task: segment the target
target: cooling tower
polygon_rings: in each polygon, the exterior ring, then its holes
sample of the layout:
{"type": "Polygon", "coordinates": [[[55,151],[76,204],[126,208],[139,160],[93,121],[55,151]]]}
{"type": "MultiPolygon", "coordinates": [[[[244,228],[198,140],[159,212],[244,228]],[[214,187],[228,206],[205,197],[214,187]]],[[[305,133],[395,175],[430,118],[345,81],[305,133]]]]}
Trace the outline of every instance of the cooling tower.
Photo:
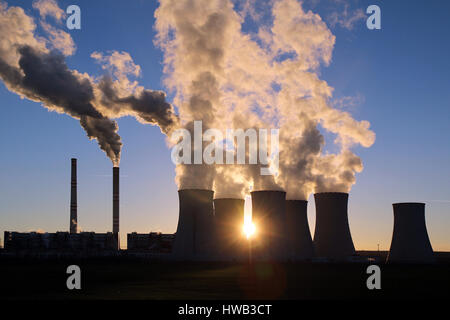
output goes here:
{"type": "Polygon", "coordinates": [[[77,233],[77,159],[73,158],[71,160],[71,190],[70,211],[70,233],[77,233]]]}
{"type": "Polygon", "coordinates": [[[180,260],[212,260],[213,248],[213,196],[214,192],[210,190],[192,189],[178,190],[179,198],[179,219],[173,249],[173,254],[175,259],[180,260]]]}
{"type": "Polygon", "coordinates": [[[355,252],[348,221],[348,214],[347,210],[348,202],[348,193],[332,192],[326,192],[324,193],[317,193],[314,195],[315,199],[316,213],[316,221],[314,237],[314,248],[316,257],[323,257],[335,260],[345,260],[355,252]]]}
{"type": "Polygon", "coordinates": [[[286,200],[287,241],[288,254],[288,258],[294,261],[301,260],[311,259],[314,253],[312,240],[307,218],[307,200],[286,200]]]}
{"type": "Polygon", "coordinates": [[[223,198],[214,200],[214,239],[215,245],[214,247],[216,259],[220,261],[233,261],[243,259],[245,253],[244,248],[246,248],[246,240],[243,234],[244,212],[244,206],[245,202],[243,199],[223,198]]]}
{"type": "Polygon", "coordinates": [[[119,167],[113,167],[113,233],[119,233],[119,173],[120,175],[119,167]]]}
{"type": "Polygon", "coordinates": [[[252,242],[252,254],[255,259],[260,260],[285,260],[287,256],[286,213],[286,203],[285,198],[287,194],[283,191],[255,191],[251,193],[252,201],[252,220],[256,229],[256,234],[252,242]]]}
{"type": "Polygon", "coordinates": [[[425,203],[393,203],[394,219],[394,224],[392,240],[387,262],[406,263],[433,263],[434,259],[433,250],[427,232],[425,220],[425,203]]]}

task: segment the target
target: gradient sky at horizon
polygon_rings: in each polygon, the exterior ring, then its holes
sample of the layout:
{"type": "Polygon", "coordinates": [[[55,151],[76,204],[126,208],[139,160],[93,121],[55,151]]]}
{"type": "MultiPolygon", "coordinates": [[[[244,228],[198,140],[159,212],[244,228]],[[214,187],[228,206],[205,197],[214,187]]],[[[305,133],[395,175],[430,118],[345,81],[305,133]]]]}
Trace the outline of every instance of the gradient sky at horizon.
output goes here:
{"type": "MultiPolygon", "coordinates": [[[[347,21],[358,8],[364,11],[370,3],[379,5],[382,13],[382,30],[367,30],[365,20],[358,19],[350,30],[341,24],[333,25],[330,17],[334,11],[340,14],[345,6],[342,1],[304,1],[304,9],[319,13],[336,37],[332,61],[328,67],[322,67],[320,77],[334,88],[334,98],[352,97],[356,105],[346,107],[356,119],[369,121],[377,136],[375,144],[370,148],[355,148],[355,153],[363,159],[364,167],[350,193],[349,222],[356,249],[389,249],[393,226],[392,203],[405,201],[425,202],[428,231],[434,249],[450,251],[450,125],[450,61],[448,55],[450,51],[450,1],[349,1],[347,21]]],[[[39,104],[20,97],[8,91],[2,82],[0,86],[0,133],[2,140],[0,163],[0,225],[1,239],[5,230],[18,231],[42,230],[49,232],[69,230],[70,158],[78,157],[78,218],[81,229],[87,231],[106,232],[112,228],[112,164],[94,141],[89,141],[78,122],[66,115],[49,112],[39,104]]],[[[133,117],[118,119],[120,134],[124,144],[121,163],[121,240],[124,247],[127,232],[145,233],[152,231],[175,232],[178,218],[178,202],[174,168],[163,136],[158,128],[140,124],[133,117]]],[[[141,85],[147,88],[163,90],[162,53],[152,42],[155,34],[153,13],[158,5],[156,1],[131,0],[124,2],[58,0],[60,7],[64,9],[71,4],[79,4],[82,12],[82,30],[69,31],[77,46],[76,54],[67,59],[69,67],[95,75],[102,74],[101,68],[90,56],[92,52],[127,51],[142,69],[141,85]]],[[[21,6],[28,15],[37,16],[30,0],[9,1],[8,6],[21,6]]],[[[314,231],[314,201],[310,196],[308,216],[312,235],[314,231]]],[[[251,31],[254,26],[248,23],[243,26],[251,31]]]]}

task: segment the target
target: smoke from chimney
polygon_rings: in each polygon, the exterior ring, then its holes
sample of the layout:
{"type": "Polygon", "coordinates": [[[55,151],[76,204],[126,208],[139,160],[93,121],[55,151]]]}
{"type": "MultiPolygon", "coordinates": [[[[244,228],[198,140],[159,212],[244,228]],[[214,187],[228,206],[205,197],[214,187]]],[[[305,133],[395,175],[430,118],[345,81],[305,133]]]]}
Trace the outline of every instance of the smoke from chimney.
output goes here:
{"type": "Polygon", "coordinates": [[[71,190],[70,211],[70,233],[77,233],[78,220],[77,219],[77,159],[73,158],[71,160],[71,190]]]}
{"type": "Polygon", "coordinates": [[[92,53],[92,58],[101,63],[107,75],[96,77],[68,68],[63,54],[72,54],[75,49],[71,37],[58,27],[44,28],[46,32],[62,32],[71,42],[70,47],[58,48],[53,41],[36,35],[36,23],[19,7],[9,7],[0,2],[0,77],[9,90],[29,99],[41,103],[49,110],[66,114],[78,120],[90,139],[95,139],[115,166],[119,166],[122,143],[115,118],[131,115],[143,123],[158,125],[163,133],[169,135],[177,127],[188,127],[193,120],[203,120],[204,130],[215,128],[221,130],[237,128],[280,128],[280,172],[278,176],[261,176],[258,165],[224,166],[218,170],[212,165],[179,165],[176,169],[178,188],[221,189],[222,181],[226,181],[230,187],[219,191],[220,195],[238,197],[244,195],[252,185],[254,190],[285,190],[289,199],[306,199],[311,192],[343,191],[348,192],[355,181],[355,174],[363,169],[361,159],[349,150],[354,145],[370,147],[376,139],[368,121],[356,121],[349,113],[333,107],[332,98],[333,88],[319,78],[319,66],[330,64],[335,41],[335,37],[320,16],[304,9],[298,0],[280,0],[258,7],[251,0],[242,11],[229,0],[161,0],[155,14],[156,43],[164,50],[164,84],[174,92],[174,103],[178,108],[179,117],[163,92],[145,89],[132,77],[140,77],[140,67],[135,64],[128,53],[113,51],[107,55],[97,52],[92,53]],[[324,140],[318,126],[335,135],[339,151],[335,154],[324,154],[324,140]],[[259,29],[251,35],[243,31],[242,24],[247,19],[253,19],[259,29]],[[270,11],[271,19],[256,19],[261,13],[252,15],[262,8],[270,11]]]}
{"type": "Polygon", "coordinates": [[[0,2],[0,9],[0,78],[9,90],[32,101],[39,102],[48,110],[66,114],[78,120],[89,138],[97,140],[100,147],[111,160],[114,166],[119,166],[122,143],[119,135],[117,122],[110,119],[131,115],[141,122],[159,126],[164,134],[168,134],[179,122],[172,106],[167,102],[164,92],[149,90],[137,85],[135,80],[132,86],[128,78],[129,69],[122,67],[131,65],[138,69],[128,54],[113,52],[110,57],[95,53],[92,57],[105,63],[107,71],[112,70],[113,76],[105,75],[98,80],[85,73],[68,68],[63,53],[72,55],[74,48],[59,48],[62,52],[48,49],[47,45],[55,45],[51,35],[56,33],[63,35],[73,45],[73,41],[68,33],[45,23],[44,31],[50,32],[50,40],[35,35],[36,25],[33,18],[28,16],[21,7],[7,7],[6,3],[0,2]]]}

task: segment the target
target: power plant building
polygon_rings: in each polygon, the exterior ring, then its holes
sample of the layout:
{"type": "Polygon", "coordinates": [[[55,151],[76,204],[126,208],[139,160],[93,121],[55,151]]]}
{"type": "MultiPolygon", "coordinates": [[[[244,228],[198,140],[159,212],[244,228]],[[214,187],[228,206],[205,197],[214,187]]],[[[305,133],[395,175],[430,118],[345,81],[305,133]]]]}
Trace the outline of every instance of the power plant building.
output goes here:
{"type": "MultiPolygon", "coordinates": [[[[127,234],[128,252],[135,254],[165,254],[175,260],[188,261],[243,261],[249,253],[254,260],[277,261],[301,261],[316,258],[334,261],[348,261],[356,254],[348,221],[348,193],[336,192],[315,193],[316,220],[313,240],[307,218],[307,200],[286,200],[286,192],[274,190],[251,191],[252,211],[252,222],[257,230],[254,238],[246,239],[243,232],[245,200],[236,198],[214,198],[214,191],[201,189],[182,189],[178,191],[179,200],[179,218],[176,234],[165,234],[152,232],[144,234],[132,233],[127,234]]],[[[77,159],[73,158],[71,162],[70,215],[69,232],[44,233],[32,232],[25,233],[4,231],[4,251],[17,254],[60,255],[71,254],[89,256],[116,254],[120,248],[119,241],[119,191],[120,167],[113,167],[112,208],[112,232],[103,233],[87,232],[78,232],[77,175],[77,159]]],[[[393,203],[394,225],[391,245],[387,262],[392,263],[434,263],[435,259],[425,223],[425,203],[393,203]]]]}
{"type": "Polygon", "coordinates": [[[71,160],[70,219],[69,232],[44,233],[30,232],[26,233],[5,231],[4,244],[5,251],[16,253],[65,253],[69,254],[74,253],[88,255],[112,252],[116,252],[119,248],[119,167],[113,167],[113,232],[102,233],[88,232],[78,232],[77,201],[77,159],[73,158],[71,160]]]}
{"type": "Polygon", "coordinates": [[[4,247],[7,252],[17,253],[32,254],[44,253],[51,254],[67,254],[76,253],[88,255],[97,255],[108,252],[112,253],[116,251],[116,244],[117,240],[113,233],[105,233],[83,232],[74,234],[67,232],[45,233],[30,232],[26,233],[12,232],[5,231],[4,236],[4,247]]]}
{"type": "Polygon", "coordinates": [[[394,220],[394,224],[392,240],[388,257],[386,262],[395,263],[431,263],[435,262],[434,253],[428,235],[425,220],[425,203],[393,203],[394,220]]]}
{"type": "Polygon", "coordinates": [[[140,234],[135,232],[127,234],[127,250],[130,252],[158,253],[171,253],[174,239],[174,234],[164,234],[155,232],[140,234]]]}

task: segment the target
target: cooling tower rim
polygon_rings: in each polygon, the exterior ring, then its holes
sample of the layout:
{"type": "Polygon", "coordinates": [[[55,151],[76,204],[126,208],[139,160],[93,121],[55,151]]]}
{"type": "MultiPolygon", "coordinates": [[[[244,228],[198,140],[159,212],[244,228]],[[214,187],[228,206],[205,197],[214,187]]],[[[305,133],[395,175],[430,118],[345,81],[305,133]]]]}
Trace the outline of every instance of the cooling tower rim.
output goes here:
{"type": "Polygon", "coordinates": [[[347,192],[318,192],[313,194],[315,195],[313,196],[317,195],[321,195],[332,194],[335,195],[333,194],[339,195],[337,194],[344,195],[349,195],[349,193],[347,192]]]}
{"type": "Polygon", "coordinates": [[[296,199],[286,199],[287,202],[297,202],[308,203],[308,200],[296,199]]]}
{"type": "Polygon", "coordinates": [[[192,188],[191,188],[186,188],[182,189],[179,189],[178,192],[187,191],[195,191],[210,192],[214,193],[214,191],[209,189],[192,188]]]}
{"type": "Polygon", "coordinates": [[[425,206],[425,202],[395,202],[397,203],[393,203],[392,206],[396,207],[405,206],[425,206]]]}
{"type": "Polygon", "coordinates": [[[258,194],[265,193],[279,193],[286,194],[286,191],[278,190],[255,190],[257,191],[252,191],[251,194],[258,193],[258,194]]]}

